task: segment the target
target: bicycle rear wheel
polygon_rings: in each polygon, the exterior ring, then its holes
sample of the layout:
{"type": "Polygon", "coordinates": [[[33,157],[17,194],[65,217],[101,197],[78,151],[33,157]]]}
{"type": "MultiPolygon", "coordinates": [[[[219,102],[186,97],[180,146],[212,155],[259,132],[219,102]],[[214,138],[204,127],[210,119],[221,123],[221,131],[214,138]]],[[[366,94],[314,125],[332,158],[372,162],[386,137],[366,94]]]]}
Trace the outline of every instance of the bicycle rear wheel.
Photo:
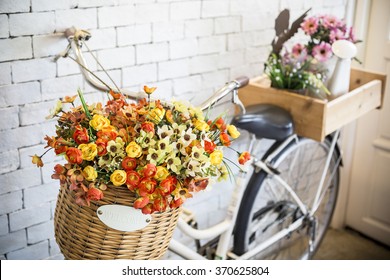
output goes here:
{"type": "MultiPolygon", "coordinates": [[[[263,171],[252,176],[240,207],[234,235],[234,244],[233,253],[241,255],[257,246],[281,230],[286,228],[303,215],[291,196],[274,178],[263,171]]],[[[317,142],[310,139],[301,138],[298,143],[291,143],[275,157],[271,163],[280,172],[280,176],[291,186],[298,196],[307,207],[309,211],[313,203],[324,167],[327,156],[330,150],[330,142],[327,138],[324,142],[317,142]]],[[[339,182],[339,169],[340,157],[339,152],[335,149],[327,172],[321,197],[320,205],[314,215],[317,221],[315,238],[313,244],[313,253],[317,250],[329,225],[336,204],[339,182]]],[[[299,229],[284,237],[255,256],[256,259],[309,259],[308,249],[310,237],[307,231],[313,229],[304,223],[299,229]]]]}

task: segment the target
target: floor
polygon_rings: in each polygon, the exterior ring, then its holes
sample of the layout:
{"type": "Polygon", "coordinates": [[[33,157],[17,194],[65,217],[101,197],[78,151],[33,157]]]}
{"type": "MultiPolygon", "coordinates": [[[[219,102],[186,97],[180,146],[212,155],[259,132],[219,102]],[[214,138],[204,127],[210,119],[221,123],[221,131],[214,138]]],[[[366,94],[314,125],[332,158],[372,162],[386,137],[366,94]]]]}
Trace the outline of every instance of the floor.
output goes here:
{"type": "Polygon", "coordinates": [[[390,248],[376,242],[366,237],[351,229],[339,230],[329,229],[319,249],[313,259],[322,260],[390,260],[390,248]]]}

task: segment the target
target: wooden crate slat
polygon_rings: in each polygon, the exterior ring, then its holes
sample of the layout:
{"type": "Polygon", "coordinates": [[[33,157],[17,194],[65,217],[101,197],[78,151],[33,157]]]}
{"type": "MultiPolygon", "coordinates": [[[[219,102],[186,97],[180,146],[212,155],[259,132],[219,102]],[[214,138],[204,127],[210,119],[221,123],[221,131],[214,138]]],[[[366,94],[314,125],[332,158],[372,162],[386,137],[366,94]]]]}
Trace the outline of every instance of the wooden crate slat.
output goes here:
{"type": "Polygon", "coordinates": [[[239,96],[241,100],[246,107],[252,105],[263,103],[276,105],[285,109],[293,116],[295,127],[295,132],[299,135],[321,141],[330,133],[370,111],[381,106],[384,94],[384,85],[387,75],[355,69],[351,69],[351,73],[350,92],[331,100],[322,100],[301,95],[291,92],[268,87],[264,86],[262,77],[251,79],[249,85],[239,90],[239,96]]]}

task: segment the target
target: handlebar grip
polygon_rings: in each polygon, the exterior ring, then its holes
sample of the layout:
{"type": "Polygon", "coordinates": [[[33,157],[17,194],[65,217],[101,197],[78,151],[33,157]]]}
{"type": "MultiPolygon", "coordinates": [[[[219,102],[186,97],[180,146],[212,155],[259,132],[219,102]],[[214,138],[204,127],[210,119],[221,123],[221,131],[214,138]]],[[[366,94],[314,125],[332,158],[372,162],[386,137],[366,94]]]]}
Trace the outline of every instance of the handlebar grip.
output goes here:
{"type": "Polygon", "coordinates": [[[245,76],[240,76],[235,79],[234,80],[237,84],[239,89],[240,88],[241,88],[245,86],[249,83],[249,78],[245,76]]]}

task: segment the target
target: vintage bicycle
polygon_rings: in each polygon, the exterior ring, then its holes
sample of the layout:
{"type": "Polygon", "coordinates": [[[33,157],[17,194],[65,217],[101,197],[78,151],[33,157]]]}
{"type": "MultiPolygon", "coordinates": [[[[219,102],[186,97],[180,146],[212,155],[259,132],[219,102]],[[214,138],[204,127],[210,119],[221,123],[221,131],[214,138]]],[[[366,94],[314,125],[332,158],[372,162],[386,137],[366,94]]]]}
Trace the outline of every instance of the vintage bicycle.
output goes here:
{"type": "MultiPolygon", "coordinates": [[[[196,249],[175,239],[170,240],[169,250],[186,259],[311,259],[318,248],[330,223],[337,199],[342,158],[338,142],[340,133],[339,129],[329,135],[321,142],[299,136],[294,133],[294,124],[291,115],[286,111],[274,105],[266,104],[257,104],[245,108],[239,98],[238,89],[248,84],[248,78],[242,77],[227,83],[199,106],[204,110],[226,98],[240,109],[241,113],[233,117],[232,123],[251,134],[248,148],[253,156],[246,170],[241,170],[235,178],[235,184],[225,219],[221,222],[206,229],[198,229],[194,213],[184,208],[177,226],[186,235],[195,240],[196,249]],[[263,138],[272,140],[274,144],[260,157],[256,156],[259,144],[263,138]],[[200,240],[209,240],[203,246],[200,240]]],[[[86,80],[96,89],[106,91],[107,85],[89,71],[82,49],[91,35],[86,31],[69,28],[65,33],[70,45],[58,57],[71,57],[71,51],[86,80]]],[[[144,97],[139,93],[121,91],[129,98],[135,100],[144,97]]]]}

